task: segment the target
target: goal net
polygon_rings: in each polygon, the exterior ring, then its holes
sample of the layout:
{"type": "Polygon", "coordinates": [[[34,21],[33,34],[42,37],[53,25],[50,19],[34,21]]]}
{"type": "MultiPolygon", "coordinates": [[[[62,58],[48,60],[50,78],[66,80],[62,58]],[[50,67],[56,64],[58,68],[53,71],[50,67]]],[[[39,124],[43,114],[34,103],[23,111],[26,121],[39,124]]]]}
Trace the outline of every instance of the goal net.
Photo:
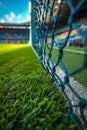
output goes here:
{"type": "MultiPolygon", "coordinates": [[[[79,73],[87,68],[87,1],[85,0],[32,0],[31,7],[31,13],[32,17],[31,21],[32,33],[32,46],[37,54],[39,58],[41,64],[46,71],[51,75],[53,83],[54,81],[56,85],[61,91],[62,91],[66,98],[68,103],[68,111],[69,115],[75,123],[77,125],[78,129],[82,129],[82,125],[87,128],[87,117],[85,116],[87,113],[87,96],[82,98],[80,93],[79,95],[79,90],[77,89],[76,91],[75,87],[77,84],[73,86],[74,82],[74,80],[69,77],[79,73]],[[68,71],[67,66],[63,60],[64,55],[66,50],[67,51],[73,52],[72,55],[74,55],[74,51],[75,52],[81,54],[82,54],[83,59],[83,63],[79,64],[79,67],[73,69],[73,71],[68,71]],[[74,116],[76,108],[77,108],[79,109],[79,113],[81,117],[81,126],[77,118],[74,116]],[[72,93],[72,94],[76,99],[77,97],[77,101],[73,103],[68,93],[72,93]],[[80,48],[78,47],[84,48],[84,52],[78,49],[77,50],[71,49],[68,48],[70,47],[74,47],[72,46],[80,48]],[[69,92],[67,92],[67,88],[69,88],[69,92]]],[[[77,55],[76,57],[74,56],[74,59],[77,58],[77,61],[78,59],[77,55]]],[[[86,81],[87,80],[84,76],[84,80],[86,81]]],[[[70,63],[73,60],[71,59],[70,63]]]]}

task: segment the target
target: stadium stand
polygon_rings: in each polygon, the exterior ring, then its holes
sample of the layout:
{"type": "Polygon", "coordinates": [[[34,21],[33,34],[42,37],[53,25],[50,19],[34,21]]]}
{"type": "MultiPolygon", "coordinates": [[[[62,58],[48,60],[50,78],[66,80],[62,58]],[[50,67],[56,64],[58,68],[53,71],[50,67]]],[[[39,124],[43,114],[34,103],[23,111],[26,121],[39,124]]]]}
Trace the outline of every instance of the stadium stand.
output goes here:
{"type": "Polygon", "coordinates": [[[29,26],[30,26],[29,22],[25,23],[17,24],[4,23],[0,23],[0,43],[28,43],[29,41],[29,26]]]}

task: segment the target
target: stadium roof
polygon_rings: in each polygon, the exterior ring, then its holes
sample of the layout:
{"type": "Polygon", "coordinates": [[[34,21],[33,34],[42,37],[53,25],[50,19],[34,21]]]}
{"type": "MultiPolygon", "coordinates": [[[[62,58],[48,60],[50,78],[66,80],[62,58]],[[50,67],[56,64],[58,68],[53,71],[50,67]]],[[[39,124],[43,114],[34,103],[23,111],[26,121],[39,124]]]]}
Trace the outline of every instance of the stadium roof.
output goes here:
{"type": "Polygon", "coordinates": [[[28,28],[30,26],[30,22],[27,22],[23,23],[0,23],[0,28],[28,28]]]}
{"type": "MultiPolygon", "coordinates": [[[[60,15],[59,14],[58,24],[59,26],[63,26],[64,25],[65,26],[66,25],[70,14],[70,10],[68,5],[64,2],[63,3],[60,15]]],[[[74,17],[76,22],[77,21],[81,19],[81,20],[84,19],[82,20],[87,19],[87,0],[86,0],[84,4],[83,5],[75,15],[74,17]]],[[[56,0],[53,13],[54,16],[57,16],[57,12],[60,4],[61,3],[57,1],[59,0],[56,0]]],[[[79,0],[71,0],[73,6],[76,7],[76,6],[79,2],[79,0]]],[[[53,0],[51,0],[51,3],[50,4],[52,5],[53,0]]],[[[49,21],[49,14],[48,16],[48,20],[46,21],[49,21]]],[[[51,22],[53,23],[52,20],[51,22]]]]}

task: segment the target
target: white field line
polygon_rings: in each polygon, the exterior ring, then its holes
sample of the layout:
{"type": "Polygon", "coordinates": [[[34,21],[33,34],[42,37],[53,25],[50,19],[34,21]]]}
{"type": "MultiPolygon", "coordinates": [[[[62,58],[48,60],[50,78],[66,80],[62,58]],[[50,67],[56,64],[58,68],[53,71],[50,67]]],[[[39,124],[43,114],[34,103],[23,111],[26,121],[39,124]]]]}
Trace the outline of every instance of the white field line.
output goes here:
{"type": "Polygon", "coordinates": [[[38,59],[39,59],[39,57],[34,48],[33,47],[32,45],[31,47],[33,50],[38,59]]]}
{"type": "Polygon", "coordinates": [[[84,51],[72,50],[68,49],[64,49],[64,51],[72,52],[81,54],[85,54],[85,52],[84,51]]]}
{"type": "MultiPolygon", "coordinates": [[[[72,77],[69,77],[69,83],[72,87],[77,92],[80,97],[85,98],[87,100],[87,88],[81,84],[73,78],[72,77]]],[[[62,81],[64,81],[64,76],[65,76],[64,72],[62,70],[60,67],[57,66],[56,68],[56,71],[60,78],[61,77],[62,81]]],[[[65,89],[66,89],[65,91],[68,89],[67,85],[65,86],[65,89]],[[67,88],[67,89],[66,88],[67,88]]],[[[73,100],[73,99],[72,100],[73,100]]]]}
{"type": "MultiPolygon", "coordinates": [[[[72,88],[79,96],[87,101],[87,88],[75,80],[74,78],[70,77],[69,79],[69,83],[72,88]]],[[[73,106],[74,105],[78,105],[80,103],[78,98],[77,97],[71,90],[68,86],[69,85],[65,85],[65,89],[64,90],[67,95],[69,98],[73,106]]],[[[73,112],[77,115],[78,115],[81,121],[81,126],[85,129],[83,130],[87,130],[87,126],[85,126],[84,121],[83,123],[80,111],[80,108],[78,107],[73,107],[73,112]]],[[[64,72],[60,69],[62,68],[56,67],[56,73],[57,73],[60,78],[61,76],[62,81],[64,81],[64,72]]],[[[84,116],[87,122],[87,106],[84,110],[84,116]]]]}
{"type": "MultiPolygon", "coordinates": [[[[85,52],[83,51],[74,50],[68,49],[64,49],[64,51],[73,52],[74,53],[85,54],[85,52]]],[[[54,47],[54,49],[59,49],[56,47],[54,47]]]]}

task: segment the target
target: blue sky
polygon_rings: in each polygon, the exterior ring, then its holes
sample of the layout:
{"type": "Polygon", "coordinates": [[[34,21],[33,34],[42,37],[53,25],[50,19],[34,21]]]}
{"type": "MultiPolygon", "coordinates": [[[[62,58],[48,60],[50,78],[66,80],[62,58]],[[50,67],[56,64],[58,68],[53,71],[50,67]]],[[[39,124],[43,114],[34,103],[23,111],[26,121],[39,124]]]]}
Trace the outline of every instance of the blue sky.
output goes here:
{"type": "Polygon", "coordinates": [[[29,7],[28,4],[29,0],[0,0],[0,22],[4,23],[2,22],[14,23],[18,23],[30,21],[29,7]]]}

